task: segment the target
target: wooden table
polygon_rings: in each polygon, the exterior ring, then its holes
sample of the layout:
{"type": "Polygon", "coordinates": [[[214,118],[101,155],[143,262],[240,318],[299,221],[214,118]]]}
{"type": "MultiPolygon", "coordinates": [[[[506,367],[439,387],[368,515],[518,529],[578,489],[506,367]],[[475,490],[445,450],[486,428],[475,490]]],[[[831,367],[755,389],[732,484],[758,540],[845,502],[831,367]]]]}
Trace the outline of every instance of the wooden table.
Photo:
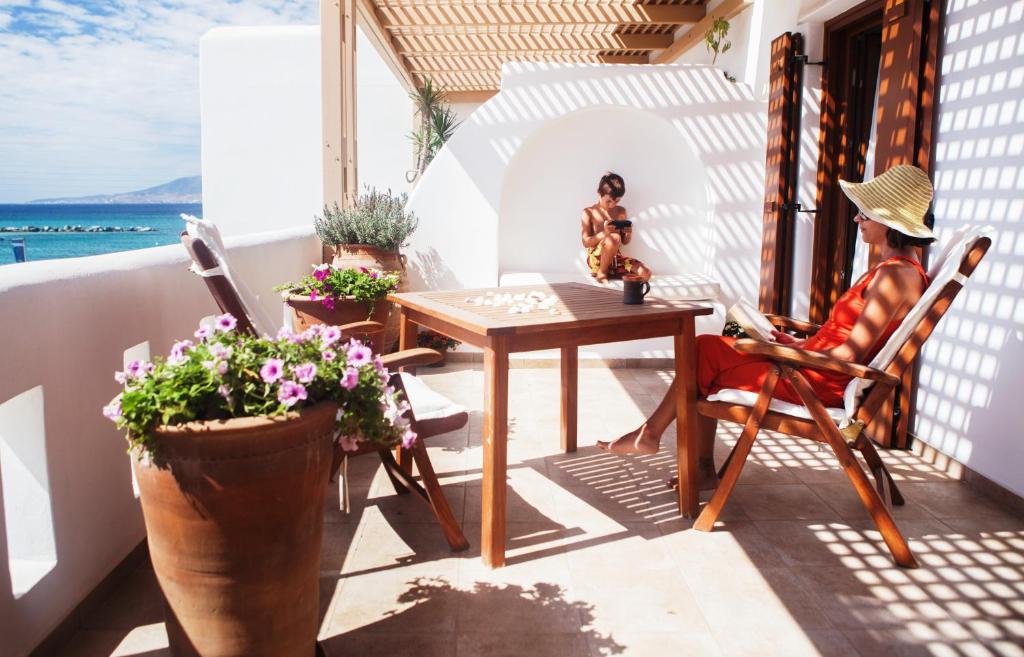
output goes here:
{"type": "Polygon", "coordinates": [[[698,510],[697,478],[697,447],[690,438],[696,435],[695,316],[712,314],[712,307],[692,302],[660,300],[649,297],[643,305],[624,305],[619,290],[577,283],[564,283],[502,288],[393,294],[388,298],[401,307],[401,349],[416,347],[416,324],[484,350],[485,410],[483,433],[484,458],[483,469],[481,551],[484,562],[494,568],[505,563],[509,353],[556,348],[561,349],[561,446],[566,452],[576,451],[578,346],[673,335],[677,378],[677,436],[680,513],[694,518],[698,510]],[[478,297],[492,300],[502,295],[527,295],[532,292],[558,297],[552,308],[535,309],[524,313],[509,313],[511,306],[497,303],[478,305],[478,297]]]}

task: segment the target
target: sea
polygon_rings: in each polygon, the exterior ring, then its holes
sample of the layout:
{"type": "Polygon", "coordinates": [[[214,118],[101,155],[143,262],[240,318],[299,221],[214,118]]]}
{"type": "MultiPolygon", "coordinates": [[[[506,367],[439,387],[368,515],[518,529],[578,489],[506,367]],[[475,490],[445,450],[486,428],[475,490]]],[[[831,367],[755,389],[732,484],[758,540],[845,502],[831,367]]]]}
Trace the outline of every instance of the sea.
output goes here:
{"type": "Polygon", "coordinates": [[[180,234],[186,223],[179,217],[182,213],[202,217],[202,204],[38,204],[0,205],[0,266],[16,264],[12,238],[23,238],[25,243],[25,261],[35,261],[79,257],[148,248],[178,243],[180,234]],[[8,227],[24,228],[29,227],[49,227],[73,226],[90,227],[147,227],[153,230],[146,232],[55,232],[46,233],[30,231],[7,232],[8,227]]]}

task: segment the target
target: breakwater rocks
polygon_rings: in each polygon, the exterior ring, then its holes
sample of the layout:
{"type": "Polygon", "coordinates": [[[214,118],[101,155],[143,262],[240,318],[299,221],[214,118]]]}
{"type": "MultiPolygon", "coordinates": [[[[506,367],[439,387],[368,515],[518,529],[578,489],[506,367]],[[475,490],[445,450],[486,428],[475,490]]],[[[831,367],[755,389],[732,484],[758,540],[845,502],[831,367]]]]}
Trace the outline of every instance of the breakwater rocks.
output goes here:
{"type": "Polygon", "coordinates": [[[156,232],[155,228],[147,226],[97,226],[67,225],[63,226],[0,226],[0,233],[124,233],[128,232],[135,233],[156,232]]]}

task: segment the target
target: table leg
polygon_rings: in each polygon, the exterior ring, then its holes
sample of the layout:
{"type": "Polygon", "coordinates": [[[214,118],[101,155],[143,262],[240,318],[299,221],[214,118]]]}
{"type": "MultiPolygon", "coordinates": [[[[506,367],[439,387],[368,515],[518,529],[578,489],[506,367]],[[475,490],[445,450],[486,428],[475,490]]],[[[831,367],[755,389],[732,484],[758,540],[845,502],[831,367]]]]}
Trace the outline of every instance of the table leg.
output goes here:
{"type": "Polygon", "coordinates": [[[678,501],[680,513],[685,517],[695,518],[699,510],[697,471],[698,457],[697,414],[696,407],[696,362],[695,323],[693,317],[685,317],[682,322],[682,332],[674,337],[676,395],[676,432],[678,480],[678,501]]]}
{"type": "MultiPolygon", "coordinates": [[[[415,348],[417,345],[417,325],[410,320],[404,306],[401,307],[399,349],[402,350],[415,348]]],[[[411,475],[414,461],[411,451],[404,449],[400,445],[395,447],[394,451],[395,459],[401,469],[411,475]]],[[[415,375],[415,367],[401,368],[404,371],[415,375]]]]}
{"type": "Polygon", "coordinates": [[[481,553],[484,564],[494,568],[503,566],[505,562],[506,518],[506,496],[508,412],[508,344],[505,336],[493,336],[484,349],[484,365],[485,387],[483,438],[484,457],[483,464],[481,536],[481,553]]]}
{"type": "Polygon", "coordinates": [[[577,347],[562,347],[561,352],[561,446],[563,451],[567,453],[577,451],[578,401],[577,397],[578,385],[578,352],[577,347]]]}

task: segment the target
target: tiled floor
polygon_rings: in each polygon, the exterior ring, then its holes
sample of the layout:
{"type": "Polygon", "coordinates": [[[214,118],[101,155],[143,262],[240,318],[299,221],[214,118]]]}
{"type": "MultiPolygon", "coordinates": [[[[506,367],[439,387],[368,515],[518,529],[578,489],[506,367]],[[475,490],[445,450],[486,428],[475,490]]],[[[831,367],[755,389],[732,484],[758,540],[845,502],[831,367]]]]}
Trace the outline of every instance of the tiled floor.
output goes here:
{"type": "MultiPolygon", "coordinates": [[[[566,456],[558,451],[558,369],[513,369],[510,374],[509,517],[509,566],[492,572],[479,562],[482,372],[474,365],[424,372],[431,386],[473,410],[468,428],[430,441],[431,458],[472,546],[468,552],[452,555],[426,507],[411,498],[395,496],[373,456],[350,463],[352,512],[344,515],[332,489],[322,563],[323,641],[328,655],[503,656],[712,655],[768,657],[774,655],[951,656],[1024,655],[1024,520],[908,452],[883,453],[909,503],[895,514],[923,566],[910,572],[895,565],[833,458],[813,444],[771,434],[761,437],[716,531],[703,534],[675,515],[673,494],[663,483],[673,472],[674,455],[668,442],[657,456],[622,459],[596,451],[594,441],[630,429],[652,410],[668,385],[668,373],[651,370],[580,370],[580,451],[566,456]]],[[[156,657],[168,654],[155,580],[148,566],[141,568],[91,616],[63,653],[69,657],[156,657]]],[[[736,426],[719,428],[719,460],[739,434],[736,426]]]]}

